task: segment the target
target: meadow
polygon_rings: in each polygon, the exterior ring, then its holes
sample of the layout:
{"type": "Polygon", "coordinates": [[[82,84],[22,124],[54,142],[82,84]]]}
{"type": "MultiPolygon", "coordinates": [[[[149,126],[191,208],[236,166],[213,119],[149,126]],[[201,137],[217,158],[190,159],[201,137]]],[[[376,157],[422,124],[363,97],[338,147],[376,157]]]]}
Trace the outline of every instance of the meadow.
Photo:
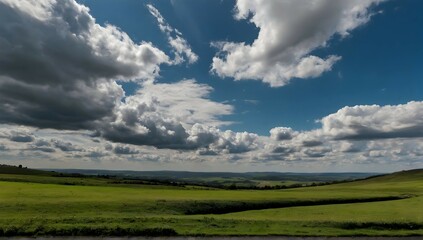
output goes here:
{"type": "Polygon", "coordinates": [[[412,170],[358,181],[322,186],[275,190],[228,190],[187,186],[176,186],[133,184],[109,184],[110,180],[100,178],[68,177],[59,177],[47,174],[0,174],[0,236],[79,235],[89,236],[176,235],[279,235],[306,236],[400,236],[423,235],[423,170],[412,170]]]}

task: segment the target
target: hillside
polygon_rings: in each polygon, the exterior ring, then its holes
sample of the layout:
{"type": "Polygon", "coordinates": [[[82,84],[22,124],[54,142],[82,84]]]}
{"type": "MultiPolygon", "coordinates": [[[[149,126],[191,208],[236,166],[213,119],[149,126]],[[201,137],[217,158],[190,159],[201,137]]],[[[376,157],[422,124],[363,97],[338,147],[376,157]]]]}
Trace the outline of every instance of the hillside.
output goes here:
{"type": "Polygon", "coordinates": [[[47,176],[52,176],[58,174],[56,173],[51,171],[47,171],[34,169],[26,168],[28,167],[16,166],[0,164],[0,174],[8,174],[27,175],[47,176]]]}
{"type": "Polygon", "coordinates": [[[407,181],[411,181],[422,180],[423,182],[423,169],[415,169],[411,170],[407,170],[398,172],[396,172],[389,174],[372,177],[369,178],[362,181],[377,182],[377,181],[384,182],[390,182],[407,181]]]}
{"type": "Polygon", "coordinates": [[[78,185],[130,184],[179,185],[179,186],[190,185],[196,185],[223,188],[236,185],[240,188],[262,189],[265,186],[276,187],[274,186],[295,187],[325,185],[333,183],[352,185],[361,185],[382,183],[386,184],[390,182],[397,184],[404,181],[423,181],[423,169],[418,169],[396,172],[388,174],[364,173],[324,173],[258,172],[237,173],[225,172],[198,172],[176,171],[130,171],[63,169],[47,170],[31,169],[26,167],[6,165],[0,164],[0,180],[7,181],[19,181],[45,183],[52,183],[78,185]]]}
{"type": "MultiPolygon", "coordinates": [[[[323,236],[392,236],[423,235],[423,191],[422,170],[412,170],[385,175],[357,181],[322,186],[260,191],[256,190],[230,190],[156,185],[115,183],[116,179],[83,176],[76,177],[5,174],[0,174],[0,236],[44,236],[48,235],[73,236],[104,236],[173,235],[258,235],[323,236]]],[[[8,169],[26,174],[31,173],[40,174],[44,172],[3,167],[3,171],[8,169]]]]}

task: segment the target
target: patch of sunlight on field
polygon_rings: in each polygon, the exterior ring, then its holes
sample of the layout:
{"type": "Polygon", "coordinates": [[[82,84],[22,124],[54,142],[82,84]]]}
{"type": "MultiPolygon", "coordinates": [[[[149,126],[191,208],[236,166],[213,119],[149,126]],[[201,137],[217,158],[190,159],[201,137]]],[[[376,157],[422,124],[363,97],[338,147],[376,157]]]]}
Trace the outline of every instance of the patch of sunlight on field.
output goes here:
{"type": "Polygon", "coordinates": [[[352,221],[356,222],[375,221],[383,221],[388,222],[392,221],[407,222],[423,222],[423,196],[408,199],[379,202],[363,203],[345,204],[299,207],[247,211],[220,215],[214,215],[214,217],[225,219],[267,220],[276,221],[352,221]]]}

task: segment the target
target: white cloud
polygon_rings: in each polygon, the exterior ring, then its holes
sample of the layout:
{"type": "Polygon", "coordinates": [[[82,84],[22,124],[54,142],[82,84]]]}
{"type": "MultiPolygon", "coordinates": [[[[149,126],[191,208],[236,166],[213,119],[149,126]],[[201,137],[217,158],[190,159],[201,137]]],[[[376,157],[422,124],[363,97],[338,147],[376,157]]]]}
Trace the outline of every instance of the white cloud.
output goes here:
{"type": "Polygon", "coordinates": [[[175,56],[174,60],[172,62],[175,64],[179,64],[184,62],[187,60],[190,65],[198,61],[198,55],[193,52],[190,46],[186,40],[182,37],[182,33],[177,30],[169,25],[159,11],[155,7],[150,4],[146,4],[149,11],[156,19],[159,25],[160,30],[165,33],[168,39],[169,44],[173,49],[175,56]]]}
{"type": "Polygon", "coordinates": [[[361,105],[350,107],[345,107],[334,113],[322,118],[319,122],[323,124],[321,128],[309,131],[296,132],[289,128],[279,127],[271,129],[269,141],[265,142],[264,151],[254,152],[256,161],[279,161],[293,161],[299,164],[304,161],[325,161],[334,164],[342,164],[351,163],[358,164],[375,163],[394,164],[398,162],[408,162],[416,165],[423,152],[423,102],[410,102],[405,104],[380,106],[376,105],[361,105]]]}
{"type": "Polygon", "coordinates": [[[275,140],[289,140],[293,138],[297,133],[298,132],[293,131],[292,128],[282,127],[275,127],[277,128],[272,128],[270,131],[270,137],[275,140]]]}
{"type": "MultiPolygon", "coordinates": [[[[197,146],[205,148],[211,144],[219,140],[220,132],[217,128],[213,127],[209,127],[201,124],[196,123],[190,128],[189,133],[188,142],[193,144],[197,146]]],[[[211,153],[211,151],[209,151],[205,149],[201,149],[199,153],[211,153]]]]}
{"type": "Polygon", "coordinates": [[[181,149],[191,150],[201,148],[207,148],[212,151],[232,153],[249,151],[253,149],[257,135],[245,132],[241,133],[229,131],[220,131],[217,127],[230,123],[218,119],[222,116],[233,113],[233,107],[229,105],[212,101],[207,98],[213,89],[205,84],[200,84],[192,80],[183,80],[175,83],[147,83],[133,95],[125,98],[125,102],[121,104],[116,112],[116,118],[113,122],[104,124],[99,130],[99,134],[110,141],[139,145],[148,145],[160,148],[181,149]]]}
{"type": "Polygon", "coordinates": [[[321,119],[323,133],[336,139],[346,139],[357,140],[389,138],[404,138],[423,137],[423,102],[410,102],[405,104],[380,106],[378,105],[359,105],[351,107],[345,107],[321,119]]]}
{"type": "Polygon", "coordinates": [[[235,132],[228,130],[221,133],[219,139],[216,143],[212,144],[211,149],[223,150],[224,153],[241,153],[248,152],[257,148],[258,140],[258,135],[256,134],[245,132],[235,132]]]}
{"type": "Polygon", "coordinates": [[[130,106],[132,101],[137,102],[156,103],[155,110],[166,116],[172,117],[183,124],[185,127],[194,125],[196,123],[201,123],[207,125],[216,126],[226,125],[230,123],[219,120],[219,117],[232,114],[234,108],[230,105],[216,102],[207,98],[214,89],[208,85],[199,83],[192,79],[187,79],[174,83],[168,83],[146,84],[133,96],[127,97],[127,102],[130,106]]]}
{"type": "Polygon", "coordinates": [[[250,20],[259,30],[258,36],[251,45],[244,43],[224,42],[212,43],[220,52],[213,58],[212,71],[221,77],[232,77],[236,80],[254,79],[263,81],[273,87],[285,86],[292,78],[314,78],[331,69],[334,64],[342,58],[333,54],[324,58],[312,55],[312,51],[320,47],[326,47],[331,39],[337,34],[344,38],[354,29],[368,22],[372,14],[370,8],[383,0],[350,0],[346,1],[316,0],[312,1],[306,0],[287,1],[273,0],[237,0],[235,8],[235,18],[239,20],[250,20]]]}

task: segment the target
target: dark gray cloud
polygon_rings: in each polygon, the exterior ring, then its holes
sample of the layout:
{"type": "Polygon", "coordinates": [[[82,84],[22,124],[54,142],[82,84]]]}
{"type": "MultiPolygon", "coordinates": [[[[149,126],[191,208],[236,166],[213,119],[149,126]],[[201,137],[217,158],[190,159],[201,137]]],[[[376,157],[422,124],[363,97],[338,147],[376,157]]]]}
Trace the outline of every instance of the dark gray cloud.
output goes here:
{"type": "Polygon", "coordinates": [[[38,139],[32,144],[37,147],[41,147],[45,146],[47,147],[51,146],[50,142],[44,139],[38,139]]]}
{"type": "Polygon", "coordinates": [[[39,0],[36,5],[32,1],[0,2],[0,123],[13,123],[44,128],[69,129],[92,129],[94,122],[113,117],[115,107],[123,95],[122,88],[115,83],[113,79],[150,79],[157,75],[159,63],[167,62],[167,56],[161,51],[146,43],[138,45],[134,44],[125,33],[110,25],[103,27],[95,23],[87,9],[73,1],[59,1],[39,0]]]}
{"type": "Polygon", "coordinates": [[[279,147],[272,148],[274,149],[270,152],[274,153],[286,155],[288,155],[297,151],[293,148],[291,147],[277,146],[279,147]]]}
{"type": "Polygon", "coordinates": [[[332,149],[324,148],[314,148],[312,149],[308,149],[304,150],[304,154],[307,156],[311,158],[320,158],[325,157],[326,154],[332,151],[330,150],[332,149]]]}
{"type": "Polygon", "coordinates": [[[115,87],[116,91],[105,91],[112,95],[107,96],[91,88],[86,88],[82,85],[73,89],[69,89],[71,93],[61,87],[56,88],[52,87],[32,86],[19,83],[16,81],[9,81],[0,78],[1,81],[0,86],[0,122],[5,123],[13,123],[44,128],[69,129],[89,129],[93,128],[93,123],[104,118],[112,116],[116,101],[114,97],[119,96],[120,90],[115,87]]]}
{"type": "Polygon", "coordinates": [[[32,134],[16,132],[12,132],[12,135],[9,136],[9,140],[15,142],[20,142],[24,143],[28,142],[32,142],[36,139],[35,138],[32,134]]]}
{"type": "Polygon", "coordinates": [[[101,136],[109,141],[137,145],[143,145],[154,146],[158,148],[183,149],[192,149],[192,146],[187,145],[187,139],[188,135],[184,128],[179,124],[171,125],[173,124],[168,124],[163,128],[158,128],[155,121],[144,122],[146,130],[145,132],[142,131],[140,132],[133,128],[122,123],[118,124],[108,125],[101,131],[101,136]]]}
{"type": "Polygon", "coordinates": [[[139,151],[128,146],[123,146],[119,145],[115,147],[114,147],[113,151],[114,153],[119,155],[122,154],[124,155],[129,154],[137,154],[141,153],[139,151]]]}
{"type": "Polygon", "coordinates": [[[343,136],[335,137],[335,139],[340,140],[366,140],[379,139],[402,138],[418,138],[423,137],[423,126],[418,126],[406,127],[399,129],[394,129],[388,132],[381,130],[359,125],[353,126],[349,128],[355,132],[350,134],[346,134],[343,136]]]}
{"type": "Polygon", "coordinates": [[[198,151],[197,149],[197,154],[201,156],[215,156],[219,154],[215,151],[208,149],[199,149],[198,151]]]}
{"type": "Polygon", "coordinates": [[[35,151],[39,151],[47,153],[53,153],[57,151],[53,148],[49,147],[34,147],[27,150],[35,151]]]}
{"type": "Polygon", "coordinates": [[[54,147],[59,149],[64,152],[81,151],[82,151],[82,149],[76,146],[70,142],[67,142],[56,139],[51,140],[51,141],[54,147]]]}
{"type": "Polygon", "coordinates": [[[323,142],[318,140],[304,140],[302,143],[303,146],[306,147],[312,147],[319,146],[323,144],[323,142]]]}

